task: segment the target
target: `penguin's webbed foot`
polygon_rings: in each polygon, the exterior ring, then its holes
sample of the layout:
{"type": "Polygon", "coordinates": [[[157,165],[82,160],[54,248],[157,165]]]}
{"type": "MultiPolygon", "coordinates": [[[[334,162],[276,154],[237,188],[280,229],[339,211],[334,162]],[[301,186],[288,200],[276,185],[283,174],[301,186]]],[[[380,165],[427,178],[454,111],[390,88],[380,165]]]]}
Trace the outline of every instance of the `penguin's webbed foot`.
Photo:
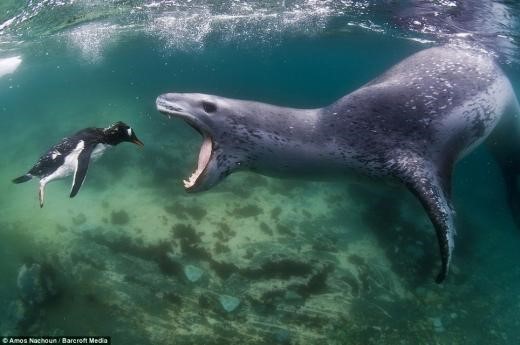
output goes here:
{"type": "Polygon", "coordinates": [[[43,208],[44,204],[44,191],[45,185],[40,184],[39,193],[38,192],[39,202],[40,208],[43,208]]]}

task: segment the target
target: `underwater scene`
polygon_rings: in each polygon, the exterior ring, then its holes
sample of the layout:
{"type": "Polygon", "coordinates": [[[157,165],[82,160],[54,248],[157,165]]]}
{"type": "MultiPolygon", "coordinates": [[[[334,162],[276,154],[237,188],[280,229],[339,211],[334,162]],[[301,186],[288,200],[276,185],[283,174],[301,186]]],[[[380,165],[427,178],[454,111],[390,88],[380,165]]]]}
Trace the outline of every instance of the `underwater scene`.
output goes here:
{"type": "MultiPolygon", "coordinates": [[[[416,68],[413,63],[394,71],[394,78],[385,83],[388,69],[420,51],[439,46],[475,51],[481,61],[495,61],[516,93],[520,95],[520,3],[502,0],[367,1],[345,0],[0,0],[0,336],[107,336],[113,344],[165,345],[170,344],[401,344],[520,344],[520,203],[516,204],[517,176],[505,172],[519,157],[483,142],[492,129],[488,122],[475,123],[479,139],[453,167],[439,193],[428,191],[423,195],[403,179],[376,178],[381,167],[360,167],[361,174],[315,177],[307,172],[337,166],[340,143],[325,161],[315,159],[331,148],[319,140],[341,141],[342,122],[332,122],[325,132],[312,131],[292,147],[293,134],[302,126],[314,126],[337,100],[383,77],[377,87],[395,91],[416,68]],[[225,118],[236,124],[215,134],[195,116],[192,107],[205,116],[225,118]],[[247,153],[247,165],[225,150],[228,142],[247,153]],[[439,197],[446,188],[452,197],[430,206],[427,199],[439,197]],[[450,267],[445,279],[437,277],[441,267],[450,267]],[[274,128],[268,142],[261,128],[274,128]],[[282,173],[266,173],[260,163],[282,173]],[[435,206],[447,213],[435,218],[435,206]],[[497,164],[497,157],[506,157],[504,165],[497,164]]],[[[416,140],[415,127],[390,120],[378,135],[387,144],[386,128],[398,133],[394,146],[416,140]]],[[[414,99],[414,93],[385,98],[382,116],[398,119],[396,103],[414,99]]],[[[500,103],[505,90],[481,96],[490,104],[500,103]]],[[[355,132],[358,141],[371,141],[370,126],[355,132]]],[[[364,109],[377,100],[374,94],[355,106],[364,109]]],[[[447,90],[426,85],[430,97],[447,90]]],[[[454,102],[468,94],[456,87],[454,102]]],[[[437,77],[449,81],[450,71],[443,70],[437,77]]],[[[435,54],[425,53],[435,70],[435,54]]],[[[464,142],[462,133],[449,145],[464,142]]],[[[405,161],[414,172],[416,160],[405,161]]]]}

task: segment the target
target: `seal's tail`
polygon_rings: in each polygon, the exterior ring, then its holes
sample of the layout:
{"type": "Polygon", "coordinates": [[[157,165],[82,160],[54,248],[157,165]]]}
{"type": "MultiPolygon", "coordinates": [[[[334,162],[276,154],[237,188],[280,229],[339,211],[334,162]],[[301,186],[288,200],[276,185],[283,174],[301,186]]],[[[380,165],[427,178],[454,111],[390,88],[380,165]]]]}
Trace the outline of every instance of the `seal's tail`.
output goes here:
{"type": "Polygon", "coordinates": [[[13,183],[17,184],[26,182],[32,179],[32,176],[28,174],[26,174],[12,180],[13,183]]]}

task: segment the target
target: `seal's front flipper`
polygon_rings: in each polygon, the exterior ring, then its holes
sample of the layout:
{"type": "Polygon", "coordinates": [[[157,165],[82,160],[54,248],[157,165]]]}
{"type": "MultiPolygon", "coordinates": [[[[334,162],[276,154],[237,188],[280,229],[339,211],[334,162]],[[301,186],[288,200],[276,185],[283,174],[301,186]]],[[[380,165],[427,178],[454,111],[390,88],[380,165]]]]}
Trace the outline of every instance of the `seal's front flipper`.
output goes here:
{"type": "Polygon", "coordinates": [[[77,194],[83,183],[89,166],[90,158],[92,151],[93,147],[87,147],[82,150],[78,156],[76,168],[74,175],[72,188],[70,194],[70,198],[73,198],[77,194]]]}
{"type": "Polygon", "coordinates": [[[454,238],[456,231],[453,220],[454,216],[454,212],[450,204],[449,195],[449,189],[452,182],[448,180],[451,175],[452,164],[447,164],[439,167],[435,164],[413,154],[401,154],[393,166],[397,176],[420,201],[427,213],[436,231],[438,241],[440,250],[442,265],[441,270],[436,279],[436,283],[442,283],[445,279],[448,272],[454,245],[454,238]]]}

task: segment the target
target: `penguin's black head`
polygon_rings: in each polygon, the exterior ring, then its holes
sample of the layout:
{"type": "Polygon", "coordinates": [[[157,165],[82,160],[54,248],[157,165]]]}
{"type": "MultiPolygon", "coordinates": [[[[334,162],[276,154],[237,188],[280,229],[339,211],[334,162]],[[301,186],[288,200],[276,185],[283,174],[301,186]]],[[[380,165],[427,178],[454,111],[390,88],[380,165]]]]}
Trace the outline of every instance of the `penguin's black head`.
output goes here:
{"type": "Polygon", "coordinates": [[[145,145],[139,140],[135,134],[134,130],[130,126],[120,121],[115,123],[104,129],[104,133],[106,137],[106,142],[111,145],[116,145],[122,142],[131,142],[135,144],[141,146],[145,145]]]}

